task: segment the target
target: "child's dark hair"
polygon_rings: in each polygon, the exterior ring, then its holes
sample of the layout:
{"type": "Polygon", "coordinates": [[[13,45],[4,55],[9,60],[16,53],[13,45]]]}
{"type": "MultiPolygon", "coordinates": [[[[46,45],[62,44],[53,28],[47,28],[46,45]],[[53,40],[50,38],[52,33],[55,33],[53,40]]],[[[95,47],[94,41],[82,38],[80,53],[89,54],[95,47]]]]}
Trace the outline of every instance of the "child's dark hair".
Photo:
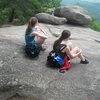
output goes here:
{"type": "Polygon", "coordinates": [[[62,35],[58,38],[60,39],[58,39],[54,42],[53,49],[55,50],[56,47],[59,46],[62,41],[63,40],[69,38],[71,34],[69,30],[65,30],[60,34],[62,35]]]}

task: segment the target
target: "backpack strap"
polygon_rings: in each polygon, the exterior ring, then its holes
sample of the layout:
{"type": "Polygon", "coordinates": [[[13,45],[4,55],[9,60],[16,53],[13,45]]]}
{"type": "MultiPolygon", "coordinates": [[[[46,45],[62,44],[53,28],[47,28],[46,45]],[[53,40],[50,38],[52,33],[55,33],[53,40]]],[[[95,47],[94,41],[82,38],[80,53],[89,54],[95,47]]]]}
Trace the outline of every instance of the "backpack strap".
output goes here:
{"type": "Polygon", "coordinates": [[[60,52],[66,48],[67,46],[65,44],[61,44],[60,52]]]}
{"type": "Polygon", "coordinates": [[[59,53],[64,49],[66,48],[66,45],[64,44],[60,44],[60,45],[56,47],[55,52],[59,53]]]}

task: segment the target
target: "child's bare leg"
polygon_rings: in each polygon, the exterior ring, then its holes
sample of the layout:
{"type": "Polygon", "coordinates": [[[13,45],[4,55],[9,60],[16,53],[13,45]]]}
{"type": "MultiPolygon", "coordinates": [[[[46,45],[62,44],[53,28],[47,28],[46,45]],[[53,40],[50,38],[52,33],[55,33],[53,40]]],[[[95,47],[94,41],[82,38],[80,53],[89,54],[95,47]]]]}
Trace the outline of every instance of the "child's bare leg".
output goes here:
{"type": "Polygon", "coordinates": [[[42,45],[44,43],[45,39],[46,38],[37,37],[37,41],[36,39],[37,43],[38,43],[42,45]]]}
{"type": "MultiPolygon", "coordinates": [[[[76,53],[80,52],[80,48],[76,47],[73,49],[72,49],[71,53],[74,54],[78,54],[76,53]]],[[[85,61],[85,58],[81,52],[78,56],[82,61],[85,61]]]]}
{"type": "Polygon", "coordinates": [[[47,48],[42,47],[43,42],[44,44],[45,38],[37,37],[37,44],[38,42],[41,46],[41,51],[43,51],[47,48]]]}

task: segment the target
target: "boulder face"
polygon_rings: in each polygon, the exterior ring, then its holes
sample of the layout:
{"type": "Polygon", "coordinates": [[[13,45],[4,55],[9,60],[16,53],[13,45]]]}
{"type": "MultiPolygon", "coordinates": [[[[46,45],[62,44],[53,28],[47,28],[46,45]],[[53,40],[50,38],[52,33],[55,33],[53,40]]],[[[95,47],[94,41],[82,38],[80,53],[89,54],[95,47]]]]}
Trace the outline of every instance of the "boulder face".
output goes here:
{"type": "Polygon", "coordinates": [[[51,8],[47,9],[46,13],[50,14],[51,15],[55,14],[54,13],[55,8],[51,8]]]}
{"type": "Polygon", "coordinates": [[[60,18],[46,13],[39,13],[35,15],[35,18],[36,16],[40,23],[41,22],[50,24],[57,25],[65,24],[67,22],[66,18],[60,18]]]}
{"type": "Polygon", "coordinates": [[[70,23],[72,23],[82,25],[86,25],[90,23],[92,20],[92,19],[89,15],[88,11],[87,11],[81,7],[77,6],[67,6],[65,7],[60,7],[55,9],[54,11],[54,15],[60,17],[64,17],[69,20],[67,21],[70,23]]]}
{"type": "MultiPolygon", "coordinates": [[[[0,100],[10,100],[7,98],[10,98],[16,95],[27,97],[33,97],[37,100],[100,100],[100,48],[100,32],[97,32],[90,29],[81,27],[67,25],[62,25],[56,26],[58,25],[52,25],[40,23],[39,24],[47,33],[49,37],[45,42],[43,45],[46,47],[46,51],[41,51],[39,57],[35,59],[30,59],[25,56],[24,51],[24,40],[25,30],[27,27],[26,25],[22,26],[15,26],[0,28],[0,100]],[[53,44],[54,42],[57,38],[52,36],[53,32],[61,34],[61,32],[65,29],[67,29],[71,31],[71,37],[73,45],[74,48],[76,46],[80,47],[89,61],[89,64],[85,65],[84,64],[80,64],[80,59],[76,58],[71,61],[71,68],[67,71],[64,74],[59,72],[59,70],[48,68],[46,65],[46,60],[49,53],[52,49],[53,44]]],[[[30,100],[28,99],[22,99],[23,100],[30,100]]],[[[19,98],[15,100],[20,100],[19,98]]]]}

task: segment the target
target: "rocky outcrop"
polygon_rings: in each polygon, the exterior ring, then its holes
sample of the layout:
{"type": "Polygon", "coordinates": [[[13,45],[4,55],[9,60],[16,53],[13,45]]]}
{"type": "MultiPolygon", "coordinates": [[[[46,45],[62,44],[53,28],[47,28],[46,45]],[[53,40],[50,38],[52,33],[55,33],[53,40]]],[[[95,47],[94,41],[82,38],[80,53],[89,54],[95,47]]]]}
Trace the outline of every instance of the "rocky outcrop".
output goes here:
{"type": "Polygon", "coordinates": [[[88,25],[92,20],[91,16],[89,15],[88,11],[83,8],[79,6],[64,6],[66,7],[61,7],[53,9],[48,10],[47,12],[51,12],[52,14],[52,15],[45,13],[40,13],[36,14],[37,19],[38,17],[39,22],[40,22],[56,25],[61,25],[66,23],[67,22],[68,23],[80,25],[88,25]]]}
{"type": "Polygon", "coordinates": [[[57,25],[65,24],[67,22],[66,18],[60,18],[46,13],[39,13],[35,15],[38,19],[40,23],[41,22],[50,24],[57,25]]]}
{"type": "Polygon", "coordinates": [[[46,10],[46,13],[53,15],[54,15],[54,12],[55,8],[50,8],[46,10]]]}
{"type": "Polygon", "coordinates": [[[65,7],[60,7],[55,9],[54,14],[56,16],[60,17],[64,17],[69,20],[67,21],[70,23],[72,23],[82,25],[86,25],[90,23],[92,20],[92,19],[89,15],[89,14],[86,10],[81,7],[77,6],[67,6],[65,7]]]}
{"type": "Polygon", "coordinates": [[[100,98],[100,46],[100,33],[92,30],[88,28],[84,28],[75,26],[63,25],[58,25],[60,26],[55,25],[43,24],[41,22],[40,26],[46,31],[49,36],[49,38],[45,41],[44,46],[47,48],[46,51],[40,53],[39,58],[37,58],[33,60],[26,57],[24,53],[24,33],[27,26],[26,25],[22,26],[15,26],[0,28],[0,100],[9,100],[8,98],[12,97],[13,95],[17,94],[21,96],[32,97],[37,98],[34,100],[67,100],[65,99],[72,100],[99,100],[100,98]],[[71,38],[73,43],[73,47],[78,46],[82,49],[90,63],[87,65],[83,65],[79,63],[81,61],[77,58],[75,58],[75,59],[71,61],[71,69],[70,69],[63,74],[58,72],[60,71],[58,70],[51,69],[47,67],[46,66],[46,60],[47,56],[52,49],[53,42],[58,38],[52,36],[51,34],[54,32],[59,35],[64,29],[67,29],[71,31],[71,38]]]}

